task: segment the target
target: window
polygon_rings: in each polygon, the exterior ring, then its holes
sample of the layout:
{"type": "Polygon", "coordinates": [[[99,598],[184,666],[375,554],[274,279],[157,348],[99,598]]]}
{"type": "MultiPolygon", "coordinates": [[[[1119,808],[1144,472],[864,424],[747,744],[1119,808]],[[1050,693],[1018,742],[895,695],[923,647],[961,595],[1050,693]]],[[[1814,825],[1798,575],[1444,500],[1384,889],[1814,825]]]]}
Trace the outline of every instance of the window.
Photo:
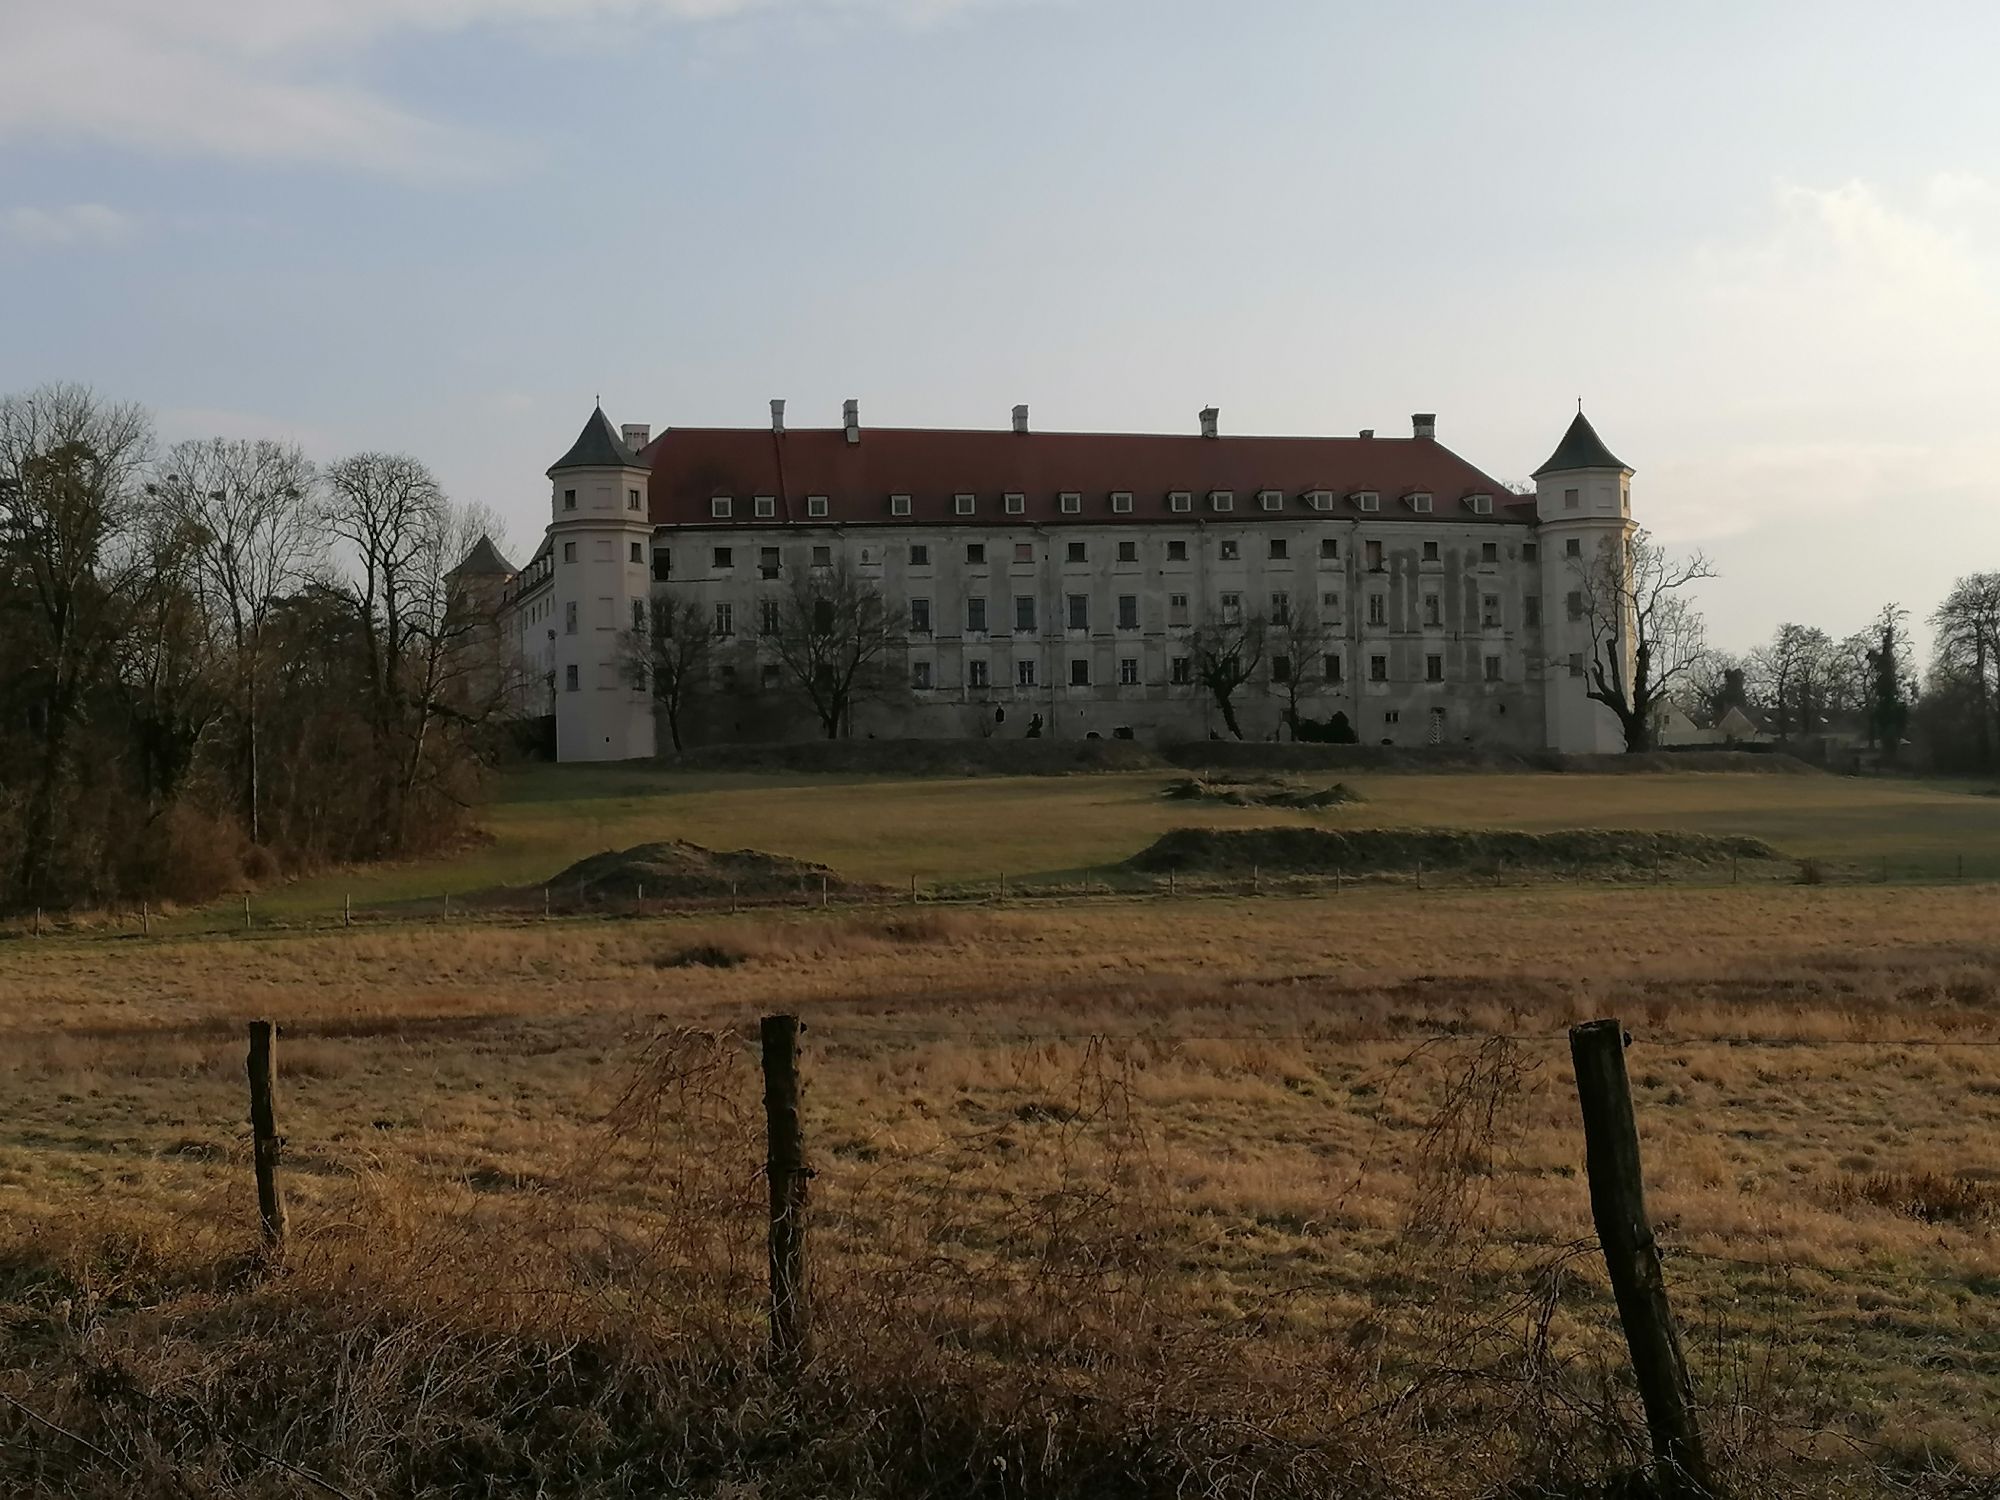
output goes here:
{"type": "Polygon", "coordinates": [[[1570,676],[1578,678],[1584,676],[1583,652],[1571,652],[1568,658],[1568,671],[1570,676]]]}
{"type": "Polygon", "coordinates": [[[835,613],[833,600],[822,597],[815,597],[812,602],[813,606],[813,617],[812,628],[815,633],[823,634],[831,632],[834,628],[835,613]]]}
{"type": "Polygon", "coordinates": [[[760,577],[765,580],[776,580],[780,574],[780,553],[777,547],[764,547],[759,550],[759,567],[760,577]]]}
{"type": "Polygon", "coordinates": [[[573,511],[577,509],[577,492],[573,488],[563,490],[563,510],[568,511],[573,511]]]}
{"type": "Polygon", "coordinates": [[[1117,601],[1117,628],[1121,630],[1135,630],[1139,628],[1138,607],[1138,597],[1133,595],[1121,595],[1117,601]]]}
{"type": "Polygon", "coordinates": [[[1177,685],[1187,685],[1192,681],[1191,672],[1191,659],[1185,656],[1177,656],[1172,658],[1170,665],[1170,683],[1177,685]]]}
{"type": "Polygon", "coordinates": [[[1119,662],[1119,684],[1125,686],[1139,685],[1139,663],[1137,658],[1121,658],[1119,662]]]}
{"type": "Polygon", "coordinates": [[[1581,542],[1579,538],[1568,538],[1565,543],[1565,555],[1569,558],[1581,558],[1581,542]]]}
{"type": "Polygon", "coordinates": [[[1378,540],[1372,540],[1365,543],[1365,565],[1369,571],[1383,571],[1383,554],[1382,543],[1378,540]]]}
{"type": "Polygon", "coordinates": [[[1088,659],[1079,658],[1070,660],[1069,684],[1074,687],[1087,687],[1090,683],[1090,672],[1088,659]]]}
{"type": "Polygon", "coordinates": [[[1080,494],[1073,492],[1064,492],[1059,495],[1059,508],[1062,514],[1080,514],[1081,502],[1080,494]]]}
{"type": "Polygon", "coordinates": [[[629,563],[643,565],[645,560],[644,555],[644,544],[637,541],[629,543],[629,563]]]}
{"type": "Polygon", "coordinates": [[[775,496],[755,496],[753,502],[754,517],[758,519],[770,519],[775,517],[775,496]]]}
{"type": "Polygon", "coordinates": [[[1111,509],[1113,513],[1122,514],[1130,513],[1132,509],[1132,495],[1128,492],[1113,492],[1111,496],[1111,509]]]}
{"type": "Polygon", "coordinates": [[[1374,492],[1362,492],[1353,496],[1358,509],[1364,512],[1375,512],[1379,510],[1379,495],[1374,492]]]}
{"type": "Polygon", "coordinates": [[[1425,541],[1422,546],[1422,557],[1424,562],[1440,562],[1440,544],[1435,541],[1425,541]]]}
{"type": "Polygon", "coordinates": [[[1069,594],[1066,601],[1067,611],[1067,628],[1071,630],[1088,630],[1088,595],[1069,594]]]}
{"type": "Polygon", "coordinates": [[[1079,541],[1072,541],[1067,544],[1066,559],[1069,563],[1083,563],[1087,561],[1087,544],[1079,541]]]}
{"type": "Polygon", "coordinates": [[[1331,509],[1332,497],[1331,492],[1320,490],[1307,492],[1306,500],[1310,507],[1317,511],[1325,511],[1331,509]]]}
{"type": "Polygon", "coordinates": [[[575,664],[570,664],[565,667],[565,690],[572,692],[579,691],[579,667],[575,664]]]}
{"type": "Polygon", "coordinates": [[[1170,510],[1176,512],[1188,512],[1191,508],[1191,492],[1171,492],[1168,497],[1170,510]]]}
{"type": "Polygon", "coordinates": [[[932,628],[931,617],[931,601],[926,598],[911,598],[910,603],[910,627],[913,633],[922,634],[929,634],[932,628]]]}
{"type": "Polygon", "coordinates": [[[1484,595],[1482,599],[1482,627],[1495,628],[1502,624],[1500,596],[1494,595],[1484,595]]]}
{"type": "Polygon", "coordinates": [[[1372,626],[1383,626],[1387,625],[1386,608],[1386,595],[1377,593],[1369,595],[1368,623],[1372,626]]]}
{"type": "Polygon", "coordinates": [[[1170,625],[1185,625],[1189,623],[1189,604],[1188,595],[1184,593],[1174,593],[1169,595],[1168,604],[1168,619],[1170,625]]]}
{"type": "Polygon", "coordinates": [[[1233,510],[1233,492],[1227,491],[1212,491],[1209,497],[1212,510],[1218,512],[1227,512],[1233,510]]]}
{"type": "Polygon", "coordinates": [[[645,609],[645,601],[636,599],[631,601],[632,629],[636,632],[643,632],[646,624],[645,609]]]}
{"type": "Polygon", "coordinates": [[[1541,622],[1540,600],[1538,596],[1524,596],[1523,603],[1523,619],[1526,626],[1539,627],[1541,622]]]}
{"type": "Polygon", "coordinates": [[[637,488],[628,489],[628,510],[637,511],[641,509],[641,493],[637,488]]]}
{"type": "Polygon", "coordinates": [[[911,685],[914,690],[929,690],[932,686],[932,663],[920,660],[911,663],[912,680],[911,685]]]}
{"type": "Polygon", "coordinates": [[[578,632],[578,602],[573,600],[564,602],[564,628],[565,634],[574,635],[578,632]]]}
{"type": "Polygon", "coordinates": [[[1167,544],[1167,561],[1185,561],[1187,557],[1187,544],[1185,540],[1170,540],[1167,544]]]}
{"type": "Polygon", "coordinates": [[[1436,654],[1426,655],[1426,678],[1428,682],[1437,683],[1444,681],[1443,660],[1442,655],[1436,654]]]}
{"type": "Polygon", "coordinates": [[[809,518],[825,518],[828,514],[828,498],[824,496],[807,496],[807,514],[809,518]]]}
{"type": "Polygon", "coordinates": [[[573,541],[566,541],[563,545],[563,563],[574,563],[577,559],[577,544],[573,541]]]}
{"type": "Polygon", "coordinates": [[[1238,541],[1232,539],[1226,539],[1219,542],[1219,558],[1223,561],[1233,561],[1238,560],[1240,553],[1238,541]]]}
{"type": "Polygon", "coordinates": [[[1323,560],[1337,560],[1339,556],[1339,550],[1338,539],[1331,537],[1326,537],[1321,539],[1319,546],[1319,557],[1323,560]]]}
{"type": "Polygon", "coordinates": [[[1275,624],[1283,625],[1289,622],[1290,614],[1289,593],[1281,591],[1270,594],[1270,618],[1275,624]]]}
{"type": "Polygon", "coordinates": [[[1424,599],[1424,624],[1428,627],[1437,627],[1442,625],[1441,610],[1441,598],[1436,594],[1425,594],[1424,599]]]}
{"type": "Polygon", "coordinates": [[[1493,683],[1502,681],[1502,658],[1497,655],[1489,655],[1484,658],[1484,674],[1486,682],[1493,683]]]}
{"type": "Polygon", "coordinates": [[[967,543],[965,551],[965,560],[968,565],[983,565],[986,561],[986,550],[983,543],[967,543]]]}
{"type": "Polygon", "coordinates": [[[670,578],[671,564],[671,554],[669,548],[654,548],[652,555],[652,580],[657,581],[666,581],[670,578]]]}
{"type": "Polygon", "coordinates": [[[973,633],[984,633],[988,630],[987,617],[987,600],[982,597],[973,597],[966,600],[966,631],[973,633]]]}
{"type": "Polygon", "coordinates": [[[1224,621],[1233,622],[1241,618],[1241,594],[1234,592],[1223,592],[1220,597],[1221,614],[1224,621]]]}
{"type": "Polygon", "coordinates": [[[1272,656],[1271,667],[1271,680],[1280,683],[1289,681],[1291,677],[1291,665],[1289,656],[1281,654],[1272,656]]]}
{"type": "Polygon", "coordinates": [[[723,664],[718,669],[718,680],[721,687],[726,690],[734,690],[737,680],[736,668],[730,664],[723,664]]]}
{"type": "Polygon", "coordinates": [[[1408,498],[1413,513],[1427,514],[1433,512],[1433,497],[1427,493],[1415,493],[1408,498]]]}
{"type": "Polygon", "coordinates": [[[1015,563],[1028,563],[1033,561],[1033,543],[1017,542],[1014,546],[1013,556],[1015,563]]]}
{"type": "Polygon", "coordinates": [[[1580,491],[1576,488],[1567,488],[1564,492],[1564,509],[1569,510],[1577,510],[1580,506],[1580,491]]]}
{"type": "Polygon", "coordinates": [[[732,514],[732,502],[730,497],[711,497],[711,514],[713,518],[722,519],[729,519],[732,514]]]}
{"type": "Polygon", "coordinates": [[[1036,685],[1036,663],[1034,659],[1028,658],[1016,661],[1016,682],[1018,687],[1031,688],[1036,685]]]}
{"type": "Polygon", "coordinates": [[[914,543],[909,546],[909,564],[913,567],[928,567],[930,562],[928,544],[914,543]]]}
{"type": "Polygon", "coordinates": [[[984,689],[990,686],[989,663],[983,658],[967,659],[965,663],[968,687],[984,689]]]}
{"type": "Polygon", "coordinates": [[[963,516],[969,516],[974,513],[975,505],[975,496],[962,493],[954,495],[954,513],[963,516]]]}
{"type": "Polygon", "coordinates": [[[1271,538],[1268,544],[1268,555],[1271,560],[1285,560],[1288,556],[1288,544],[1285,538],[1271,538]]]}
{"type": "Polygon", "coordinates": [[[780,628],[781,608],[779,602],[774,599],[761,600],[759,606],[759,628],[761,634],[768,637],[777,634],[780,628]]]}
{"type": "Polygon", "coordinates": [[[1009,493],[1004,495],[1004,509],[1006,514],[1013,515],[1023,514],[1025,509],[1025,496],[1018,493],[1009,493]]]}
{"type": "Polygon", "coordinates": [[[780,684],[780,669],[776,663],[764,663],[760,670],[760,684],[762,688],[769,690],[777,688],[780,684]]]}
{"type": "Polygon", "coordinates": [[[1584,613],[1583,594],[1579,591],[1569,591],[1566,600],[1566,610],[1568,618],[1573,621],[1582,619],[1584,613]]]}
{"type": "Polygon", "coordinates": [[[1481,543],[1481,564],[1494,564],[1498,562],[1498,544],[1491,542],[1481,543]]]}
{"type": "Polygon", "coordinates": [[[1324,591],[1321,596],[1321,609],[1331,619],[1337,619],[1340,612],[1340,594],[1336,591],[1324,591]]]}
{"type": "Polygon", "coordinates": [[[1324,655],[1323,670],[1325,680],[1330,683],[1340,683],[1343,679],[1343,665],[1341,656],[1335,652],[1324,655]]]}
{"type": "Polygon", "coordinates": [[[1492,496],[1487,494],[1476,494],[1469,497],[1470,508],[1474,514],[1485,515],[1490,514],[1492,509],[1492,496]]]}
{"type": "Polygon", "coordinates": [[[1525,562],[1534,562],[1538,560],[1538,543],[1529,542],[1522,545],[1522,557],[1525,562]]]}
{"type": "Polygon", "coordinates": [[[811,550],[811,566],[818,568],[831,567],[830,545],[814,545],[811,550]]]}
{"type": "Polygon", "coordinates": [[[1117,543],[1117,560],[1122,563],[1138,561],[1137,542],[1132,540],[1122,540],[1117,543]]]}
{"type": "Polygon", "coordinates": [[[903,494],[898,494],[890,496],[890,509],[892,516],[903,517],[911,516],[912,510],[911,496],[903,494]]]}
{"type": "Polygon", "coordinates": [[[1259,491],[1259,499],[1262,509],[1266,511],[1276,511],[1282,508],[1282,497],[1281,492],[1274,490],[1259,491]]]}
{"type": "Polygon", "coordinates": [[[1036,602],[1033,596],[1016,596],[1014,601],[1015,609],[1015,631],[1034,631],[1036,623],[1036,602]]]}
{"type": "Polygon", "coordinates": [[[720,602],[714,605],[713,633],[719,637],[728,637],[733,635],[733,614],[732,605],[727,602],[720,602]]]}
{"type": "Polygon", "coordinates": [[[717,547],[712,550],[712,570],[727,570],[733,568],[733,553],[730,547],[717,547]]]}
{"type": "Polygon", "coordinates": [[[1387,710],[1383,716],[1384,726],[1393,726],[1399,724],[1400,714],[1399,710],[1387,710]]]}
{"type": "Polygon", "coordinates": [[[1388,656],[1378,654],[1370,657],[1369,675],[1370,681],[1379,683],[1388,681],[1388,656]]]}

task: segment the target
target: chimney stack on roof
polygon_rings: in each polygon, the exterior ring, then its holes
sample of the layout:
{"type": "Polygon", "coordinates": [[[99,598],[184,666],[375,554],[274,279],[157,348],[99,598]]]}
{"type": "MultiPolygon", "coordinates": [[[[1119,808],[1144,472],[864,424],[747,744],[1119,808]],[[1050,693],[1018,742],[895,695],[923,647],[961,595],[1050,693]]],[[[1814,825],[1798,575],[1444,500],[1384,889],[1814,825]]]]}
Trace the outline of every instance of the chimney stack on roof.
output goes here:
{"type": "Polygon", "coordinates": [[[844,402],[843,413],[843,422],[845,429],[846,441],[850,444],[859,444],[860,434],[858,414],[858,399],[849,399],[844,402]]]}
{"type": "Polygon", "coordinates": [[[1218,430],[1219,410],[1213,406],[1202,409],[1200,413],[1201,435],[1205,438],[1212,439],[1218,437],[1218,430]]]}
{"type": "Polygon", "coordinates": [[[771,420],[773,434],[781,435],[785,432],[784,421],[785,401],[781,397],[770,400],[771,420]]]}
{"type": "Polygon", "coordinates": [[[1372,439],[1375,434],[1374,429],[1361,429],[1358,435],[1362,439],[1372,439]]]}
{"type": "Polygon", "coordinates": [[[1419,413],[1412,416],[1413,437],[1417,439],[1436,439],[1436,416],[1432,413],[1419,413]]]}
{"type": "Polygon", "coordinates": [[[1026,434],[1029,430],[1029,407],[1025,404],[1016,404],[1012,410],[1012,423],[1013,431],[1017,434],[1026,434]]]}
{"type": "Polygon", "coordinates": [[[645,447],[650,440],[650,424],[622,424],[621,433],[625,445],[636,453],[645,447]]]}

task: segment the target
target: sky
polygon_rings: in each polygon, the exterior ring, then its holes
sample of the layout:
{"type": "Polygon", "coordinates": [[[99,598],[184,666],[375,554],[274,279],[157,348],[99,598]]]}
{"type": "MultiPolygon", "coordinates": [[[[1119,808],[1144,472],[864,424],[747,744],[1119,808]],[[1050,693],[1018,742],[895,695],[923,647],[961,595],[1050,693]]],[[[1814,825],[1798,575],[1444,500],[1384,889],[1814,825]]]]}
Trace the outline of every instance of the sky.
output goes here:
{"type": "Polygon", "coordinates": [[[152,407],[162,436],[281,436],[323,459],[378,448],[421,456],[456,496],[500,511],[518,562],[548,517],[544,474],[600,398],[615,423],[761,426],[780,395],[793,425],[835,425],[849,396],[868,425],[1000,426],[1026,401],[1038,429],[1192,431],[1212,403],[1227,433],[1406,433],[1411,412],[1436,411],[1440,440],[1498,478],[1524,485],[1582,402],[1607,444],[1635,469],[1634,514],[1666,545],[1706,551],[1720,572],[1701,594],[1715,645],[1745,650],[1791,619],[1847,635],[1893,600],[1922,620],[1958,574],[2000,565],[2000,91],[1991,86],[2000,10],[1976,3],[1345,3],[1315,0],[0,0],[0,393],[67,378],[152,407]]]}

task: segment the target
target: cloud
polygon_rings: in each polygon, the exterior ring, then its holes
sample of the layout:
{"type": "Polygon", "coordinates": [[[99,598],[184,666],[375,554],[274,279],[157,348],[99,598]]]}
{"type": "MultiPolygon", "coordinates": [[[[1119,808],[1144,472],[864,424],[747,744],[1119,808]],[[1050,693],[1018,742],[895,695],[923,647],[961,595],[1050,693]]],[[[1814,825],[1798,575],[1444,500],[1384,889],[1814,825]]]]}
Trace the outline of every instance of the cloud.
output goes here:
{"type": "Polygon", "coordinates": [[[19,206],[0,213],[0,236],[31,247],[114,246],[131,238],[137,225],[129,215],[101,204],[75,204],[52,208],[19,206]]]}
{"type": "Polygon", "coordinates": [[[66,0],[61,5],[4,0],[8,44],[0,53],[0,139],[89,140],[148,150],[213,155],[249,161],[308,162],[418,177],[486,173],[496,166],[494,143],[390,99],[357,77],[368,53],[411,37],[501,26],[532,32],[582,26],[709,23],[760,16],[873,15],[919,25],[988,0],[166,0],[66,0]]]}

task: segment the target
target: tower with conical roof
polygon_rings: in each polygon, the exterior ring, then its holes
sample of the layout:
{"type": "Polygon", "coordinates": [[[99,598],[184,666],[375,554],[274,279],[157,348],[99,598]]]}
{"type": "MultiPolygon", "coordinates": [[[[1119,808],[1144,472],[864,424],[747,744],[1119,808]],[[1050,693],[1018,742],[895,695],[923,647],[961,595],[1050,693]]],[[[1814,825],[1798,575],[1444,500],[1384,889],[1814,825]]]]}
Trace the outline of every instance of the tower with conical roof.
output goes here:
{"type": "Polygon", "coordinates": [[[656,753],[652,696],[633,669],[631,654],[635,631],[644,632],[649,607],[651,522],[648,467],[612,426],[600,406],[593,411],[574,444],[547,472],[552,486],[549,543],[553,581],[550,630],[557,757],[562,762],[646,758],[656,753]]]}
{"type": "Polygon", "coordinates": [[[1565,753],[1612,753],[1624,750],[1624,737],[1616,714],[1588,696],[1591,666],[1600,644],[1630,682],[1630,627],[1621,625],[1616,642],[1599,643],[1583,605],[1589,576],[1608,555],[1621,557],[1632,532],[1630,484],[1634,471],[1611,453],[1580,408],[1554,453],[1533,475],[1536,487],[1543,613],[1545,744],[1565,753]]]}

